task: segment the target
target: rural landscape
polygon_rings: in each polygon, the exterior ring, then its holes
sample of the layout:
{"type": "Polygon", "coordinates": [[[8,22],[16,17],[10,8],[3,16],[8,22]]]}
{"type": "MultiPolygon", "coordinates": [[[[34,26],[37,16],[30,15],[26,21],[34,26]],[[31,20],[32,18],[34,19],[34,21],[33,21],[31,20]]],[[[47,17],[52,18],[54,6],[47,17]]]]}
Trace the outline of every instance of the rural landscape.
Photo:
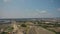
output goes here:
{"type": "Polygon", "coordinates": [[[0,19],[0,34],[60,34],[60,18],[25,18],[23,19],[0,19]]]}
{"type": "Polygon", "coordinates": [[[0,0],[0,34],[60,34],[60,0],[0,0]]]}

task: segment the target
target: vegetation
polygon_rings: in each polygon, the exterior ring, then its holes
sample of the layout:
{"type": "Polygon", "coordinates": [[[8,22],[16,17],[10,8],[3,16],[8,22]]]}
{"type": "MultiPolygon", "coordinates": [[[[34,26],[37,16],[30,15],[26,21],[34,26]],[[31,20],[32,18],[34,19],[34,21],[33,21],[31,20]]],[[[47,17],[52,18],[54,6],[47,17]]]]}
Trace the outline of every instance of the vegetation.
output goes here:
{"type": "Polygon", "coordinates": [[[9,32],[11,32],[14,28],[10,26],[6,27],[8,28],[4,28],[9,32]]]}
{"type": "Polygon", "coordinates": [[[27,25],[25,24],[20,25],[23,27],[27,27],[27,25]]]}
{"type": "Polygon", "coordinates": [[[8,32],[3,32],[0,34],[8,34],[8,32]]]}
{"type": "Polygon", "coordinates": [[[60,34],[60,32],[56,32],[56,34],[60,34]]]}

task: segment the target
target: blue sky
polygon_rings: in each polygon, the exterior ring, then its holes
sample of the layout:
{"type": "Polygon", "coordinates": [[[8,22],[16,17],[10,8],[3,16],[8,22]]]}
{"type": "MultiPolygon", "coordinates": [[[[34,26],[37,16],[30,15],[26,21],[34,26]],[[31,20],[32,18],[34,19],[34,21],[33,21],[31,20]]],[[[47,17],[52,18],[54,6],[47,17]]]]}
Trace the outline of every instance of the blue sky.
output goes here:
{"type": "Polygon", "coordinates": [[[0,18],[45,18],[56,17],[60,17],[60,0],[0,0],[0,18]]]}

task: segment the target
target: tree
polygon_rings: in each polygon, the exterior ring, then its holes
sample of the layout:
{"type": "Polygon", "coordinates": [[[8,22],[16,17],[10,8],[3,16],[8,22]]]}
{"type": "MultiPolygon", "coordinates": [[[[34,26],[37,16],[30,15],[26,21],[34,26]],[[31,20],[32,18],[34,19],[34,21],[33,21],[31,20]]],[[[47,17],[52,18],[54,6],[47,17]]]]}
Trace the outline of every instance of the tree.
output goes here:
{"type": "Polygon", "coordinates": [[[27,27],[28,26],[24,24],[20,25],[23,27],[27,27]]]}

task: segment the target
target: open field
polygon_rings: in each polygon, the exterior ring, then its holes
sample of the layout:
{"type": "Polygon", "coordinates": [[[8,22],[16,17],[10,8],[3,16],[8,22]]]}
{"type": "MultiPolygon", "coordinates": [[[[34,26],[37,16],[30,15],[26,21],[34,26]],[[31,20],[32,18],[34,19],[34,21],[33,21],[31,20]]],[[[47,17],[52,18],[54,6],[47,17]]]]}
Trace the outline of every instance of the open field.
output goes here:
{"type": "Polygon", "coordinates": [[[60,23],[59,25],[60,22],[59,21],[55,21],[47,20],[49,21],[45,20],[41,20],[37,19],[39,20],[33,19],[34,20],[29,19],[31,20],[28,19],[26,20],[9,20],[3,21],[5,20],[0,21],[0,34],[3,34],[3,32],[6,32],[6,34],[10,33],[11,34],[60,34],[59,31],[60,33],[60,23]]]}

